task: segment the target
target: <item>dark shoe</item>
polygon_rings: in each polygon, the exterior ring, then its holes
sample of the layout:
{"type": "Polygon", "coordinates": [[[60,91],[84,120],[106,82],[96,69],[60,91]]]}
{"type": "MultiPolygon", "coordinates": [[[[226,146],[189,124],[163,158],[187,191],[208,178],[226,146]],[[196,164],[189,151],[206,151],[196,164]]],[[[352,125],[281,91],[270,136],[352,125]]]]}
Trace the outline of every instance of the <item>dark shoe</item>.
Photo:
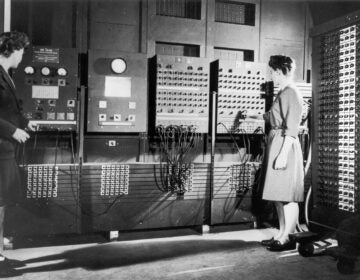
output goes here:
{"type": "Polygon", "coordinates": [[[11,267],[3,261],[1,262],[0,263],[0,278],[13,277],[22,275],[23,274],[19,271],[18,271],[11,267]]]}
{"type": "Polygon", "coordinates": [[[18,260],[5,258],[5,261],[4,262],[9,266],[13,268],[16,268],[25,266],[25,263],[21,261],[18,260]]]}
{"type": "Polygon", "coordinates": [[[296,242],[288,241],[283,244],[280,243],[280,241],[276,240],[273,244],[268,247],[267,249],[271,251],[276,251],[278,252],[283,251],[292,250],[296,248],[296,242]]]}
{"type": "Polygon", "coordinates": [[[273,237],[270,239],[263,240],[259,243],[263,246],[264,246],[268,247],[272,245],[275,241],[274,237],[273,237]]]}

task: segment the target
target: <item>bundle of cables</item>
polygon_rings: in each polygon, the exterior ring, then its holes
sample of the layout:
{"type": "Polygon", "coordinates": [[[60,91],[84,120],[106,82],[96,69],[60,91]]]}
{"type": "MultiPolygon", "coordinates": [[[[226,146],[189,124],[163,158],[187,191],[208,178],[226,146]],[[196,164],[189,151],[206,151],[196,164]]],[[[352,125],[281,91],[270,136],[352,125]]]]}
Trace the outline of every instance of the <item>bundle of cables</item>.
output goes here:
{"type": "Polygon", "coordinates": [[[192,150],[196,149],[200,140],[200,134],[196,132],[196,128],[192,126],[181,126],[171,125],[166,127],[162,126],[157,126],[157,132],[160,138],[160,163],[161,189],[165,192],[169,192],[182,194],[191,189],[191,182],[190,180],[192,172],[191,170],[193,166],[187,157],[192,150]],[[165,161],[166,165],[162,165],[165,161]]]}
{"type": "MultiPolygon", "coordinates": [[[[231,138],[238,152],[239,158],[238,164],[232,166],[232,174],[231,179],[233,183],[232,189],[233,188],[240,192],[246,192],[259,182],[255,179],[255,172],[261,167],[258,163],[262,162],[264,154],[264,150],[254,159],[251,154],[251,143],[248,132],[244,129],[238,128],[230,130],[224,123],[221,122],[217,124],[223,126],[231,138]],[[242,138],[242,142],[245,150],[245,154],[239,146],[237,139],[235,139],[234,133],[242,138]]],[[[259,134],[264,135],[264,132],[260,126],[252,134],[259,134]]],[[[266,141],[265,136],[262,141],[266,141]]]]}

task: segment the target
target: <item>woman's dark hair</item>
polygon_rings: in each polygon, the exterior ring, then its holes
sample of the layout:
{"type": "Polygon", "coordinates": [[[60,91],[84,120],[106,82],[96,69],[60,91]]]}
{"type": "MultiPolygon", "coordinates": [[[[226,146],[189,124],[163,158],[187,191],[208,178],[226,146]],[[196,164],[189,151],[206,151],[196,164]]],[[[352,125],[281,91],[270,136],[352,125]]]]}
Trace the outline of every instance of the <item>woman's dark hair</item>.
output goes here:
{"type": "Polygon", "coordinates": [[[18,50],[23,49],[29,45],[29,40],[28,36],[24,33],[16,31],[13,31],[9,32],[5,32],[1,34],[0,35],[0,55],[5,56],[3,57],[8,57],[16,50],[18,50]]]}
{"type": "Polygon", "coordinates": [[[286,75],[289,73],[294,71],[296,67],[295,62],[295,60],[290,57],[282,55],[273,55],[272,57],[271,55],[269,62],[269,66],[274,70],[281,70],[284,75],[286,75]]]}

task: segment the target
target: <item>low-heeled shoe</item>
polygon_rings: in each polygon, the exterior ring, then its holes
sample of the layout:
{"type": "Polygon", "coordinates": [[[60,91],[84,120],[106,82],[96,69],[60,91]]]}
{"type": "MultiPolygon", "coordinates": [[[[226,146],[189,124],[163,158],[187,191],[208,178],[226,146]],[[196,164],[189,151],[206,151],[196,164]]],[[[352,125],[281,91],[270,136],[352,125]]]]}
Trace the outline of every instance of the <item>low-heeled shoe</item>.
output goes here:
{"type": "Polygon", "coordinates": [[[296,242],[288,241],[283,244],[279,243],[281,242],[277,240],[275,240],[273,244],[266,248],[271,251],[279,251],[277,252],[283,251],[292,250],[296,248],[296,242]]]}
{"type": "Polygon", "coordinates": [[[259,243],[263,246],[266,246],[267,247],[272,245],[275,241],[274,237],[273,237],[270,239],[263,240],[259,243]]]}
{"type": "Polygon", "coordinates": [[[0,264],[0,278],[11,277],[19,276],[23,274],[21,272],[16,270],[8,265],[5,261],[1,261],[0,264]]]}
{"type": "Polygon", "coordinates": [[[18,260],[5,258],[4,262],[11,267],[15,268],[24,267],[25,265],[25,263],[21,261],[18,260]]]}

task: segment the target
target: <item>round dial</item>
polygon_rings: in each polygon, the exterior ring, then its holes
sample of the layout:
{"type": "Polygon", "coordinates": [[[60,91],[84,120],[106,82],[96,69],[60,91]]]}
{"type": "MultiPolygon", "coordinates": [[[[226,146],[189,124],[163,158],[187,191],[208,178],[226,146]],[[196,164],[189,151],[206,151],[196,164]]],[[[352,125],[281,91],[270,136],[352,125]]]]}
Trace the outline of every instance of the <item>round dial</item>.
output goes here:
{"type": "Polygon", "coordinates": [[[25,74],[29,75],[33,75],[35,72],[35,71],[34,67],[30,66],[26,66],[24,69],[25,74]]]}
{"type": "Polygon", "coordinates": [[[50,68],[45,66],[46,67],[42,67],[41,70],[41,74],[44,76],[46,76],[50,75],[50,68]]]}
{"type": "Polygon", "coordinates": [[[66,76],[67,74],[67,70],[64,68],[60,68],[57,70],[57,74],[60,76],[66,76]]]}
{"type": "Polygon", "coordinates": [[[120,74],[126,71],[127,66],[125,60],[121,58],[115,58],[117,59],[113,59],[111,63],[111,69],[114,73],[119,74],[120,74]]]}

